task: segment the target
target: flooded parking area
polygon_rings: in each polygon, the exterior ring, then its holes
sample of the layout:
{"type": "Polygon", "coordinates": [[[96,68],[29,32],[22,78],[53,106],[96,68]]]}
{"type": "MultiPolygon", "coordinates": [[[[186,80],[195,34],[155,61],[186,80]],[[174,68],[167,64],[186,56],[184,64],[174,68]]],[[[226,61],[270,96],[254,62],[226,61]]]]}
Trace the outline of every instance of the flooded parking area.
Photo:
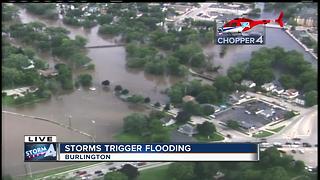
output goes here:
{"type": "Polygon", "coordinates": [[[239,106],[233,107],[228,110],[218,114],[216,117],[217,120],[226,123],[230,120],[232,120],[238,122],[241,127],[245,129],[248,129],[253,128],[257,129],[263,126],[272,122],[277,121],[284,119],[285,115],[288,111],[275,107],[273,107],[261,101],[250,101],[240,104],[239,106]]]}

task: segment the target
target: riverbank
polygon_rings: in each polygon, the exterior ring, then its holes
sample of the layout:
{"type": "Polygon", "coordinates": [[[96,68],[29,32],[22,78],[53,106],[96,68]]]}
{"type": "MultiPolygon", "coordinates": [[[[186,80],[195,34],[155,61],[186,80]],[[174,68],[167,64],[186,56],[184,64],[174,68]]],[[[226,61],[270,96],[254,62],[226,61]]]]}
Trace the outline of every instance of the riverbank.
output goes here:
{"type": "MultiPolygon", "coordinates": [[[[310,49],[299,40],[292,34],[288,28],[284,30],[286,31],[285,32],[294,40],[307,52],[317,60],[318,58],[316,54],[310,51],[310,49]]],[[[269,28],[270,28],[283,29],[277,25],[269,24],[264,25],[269,28]]]]}
{"type": "Polygon", "coordinates": [[[2,113],[5,113],[18,116],[26,117],[38,120],[49,122],[53,124],[55,124],[61,127],[66,128],[73,131],[78,133],[82,135],[84,135],[92,139],[93,142],[95,142],[95,137],[85,132],[74,128],[70,126],[71,124],[71,123],[70,121],[70,125],[67,125],[57,121],[53,120],[40,117],[26,115],[13,112],[5,111],[2,110],[2,113]]]}

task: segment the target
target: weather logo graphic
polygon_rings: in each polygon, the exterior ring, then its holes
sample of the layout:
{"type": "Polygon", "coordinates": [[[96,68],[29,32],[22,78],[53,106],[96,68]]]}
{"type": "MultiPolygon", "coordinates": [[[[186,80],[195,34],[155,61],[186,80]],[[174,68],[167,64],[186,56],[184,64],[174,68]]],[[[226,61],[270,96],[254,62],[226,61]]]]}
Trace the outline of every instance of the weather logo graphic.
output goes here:
{"type": "Polygon", "coordinates": [[[236,18],[225,23],[222,27],[218,27],[217,32],[218,32],[216,36],[216,44],[221,45],[261,45],[265,44],[265,30],[266,24],[267,24],[271,23],[279,25],[282,29],[284,25],[284,24],[282,20],[283,16],[283,12],[281,11],[279,16],[277,19],[271,20],[254,20],[242,17],[243,18],[236,18]]]}
{"type": "Polygon", "coordinates": [[[25,143],[25,153],[24,155],[25,161],[56,161],[57,159],[56,143],[42,143],[41,144],[37,143],[25,143]]]}

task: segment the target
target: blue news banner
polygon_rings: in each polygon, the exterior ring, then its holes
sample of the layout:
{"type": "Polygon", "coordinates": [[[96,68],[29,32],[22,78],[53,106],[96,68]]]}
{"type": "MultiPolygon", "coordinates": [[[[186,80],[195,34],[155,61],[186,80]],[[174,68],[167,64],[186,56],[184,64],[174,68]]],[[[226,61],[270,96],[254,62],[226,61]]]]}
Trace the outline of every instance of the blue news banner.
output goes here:
{"type": "Polygon", "coordinates": [[[116,143],[58,143],[53,142],[49,143],[25,143],[25,148],[24,157],[26,162],[34,161],[38,162],[43,161],[116,161],[259,161],[259,148],[258,144],[250,143],[219,143],[201,144],[195,143],[183,144],[179,143],[169,144],[142,144],[132,143],[128,144],[116,143]]]}

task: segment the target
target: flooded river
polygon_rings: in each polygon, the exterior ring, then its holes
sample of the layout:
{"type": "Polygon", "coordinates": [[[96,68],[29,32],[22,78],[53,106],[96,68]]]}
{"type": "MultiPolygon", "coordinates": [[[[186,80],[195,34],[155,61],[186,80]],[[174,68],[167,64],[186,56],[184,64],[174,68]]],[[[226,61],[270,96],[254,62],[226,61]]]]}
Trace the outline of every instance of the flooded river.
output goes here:
{"type": "MultiPolygon", "coordinates": [[[[146,97],[150,97],[153,103],[157,101],[164,103],[168,101],[168,97],[160,92],[173,84],[183,79],[172,77],[159,77],[146,74],[140,70],[135,70],[127,69],[125,65],[125,57],[126,55],[124,47],[115,47],[111,48],[89,49],[87,54],[95,65],[95,70],[91,73],[93,77],[93,83],[97,90],[95,91],[90,91],[82,89],[58,97],[54,97],[50,100],[23,107],[2,107],[6,110],[28,115],[38,116],[59,121],[63,123],[68,123],[68,118],[71,114],[71,121],[73,127],[89,133],[97,137],[97,141],[114,141],[112,136],[121,130],[123,117],[133,112],[146,112],[145,108],[130,105],[119,100],[112,92],[112,90],[105,90],[99,85],[102,81],[107,79],[111,81],[112,87],[119,84],[133,93],[140,94],[146,97]]],[[[3,167],[4,173],[9,173],[13,175],[20,175],[25,173],[25,165],[22,154],[23,150],[23,136],[27,134],[56,134],[59,141],[90,141],[88,138],[52,124],[35,120],[28,118],[2,114],[3,139],[3,167]]],[[[70,31],[70,37],[72,38],[76,35],[81,35],[88,39],[88,45],[97,45],[114,44],[113,40],[100,37],[97,33],[99,27],[95,27],[90,30],[85,30],[82,28],[76,28],[64,25],[61,20],[55,21],[44,20],[25,12],[25,10],[21,10],[19,15],[23,23],[35,21],[40,21],[49,26],[59,26],[64,27],[70,31]]],[[[208,54],[214,53],[213,61],[215,65],[221,65],[223,68],[222,72],[226,72],[227,68],[241,61],[246,61],[250,58],[251,52],[258,49],[263,46],[245,46],[233,47],[229,49],[223,58],[219,58],[220,47],[216,46],[211,46],[204,49],[208,54]]],[[[267,47],[281,46],[288,50],[296,49],[300,52],[304,52],[302,48],[284,32],[278,29],[269,29],[267,31],[267,47]]],[[[31,170],[37,171],[69,164],[67,163],[31,163],[31,170]]],[[[311,57],[304,53],[306,59],[311,62],[316,61],[311,57]]]]}

